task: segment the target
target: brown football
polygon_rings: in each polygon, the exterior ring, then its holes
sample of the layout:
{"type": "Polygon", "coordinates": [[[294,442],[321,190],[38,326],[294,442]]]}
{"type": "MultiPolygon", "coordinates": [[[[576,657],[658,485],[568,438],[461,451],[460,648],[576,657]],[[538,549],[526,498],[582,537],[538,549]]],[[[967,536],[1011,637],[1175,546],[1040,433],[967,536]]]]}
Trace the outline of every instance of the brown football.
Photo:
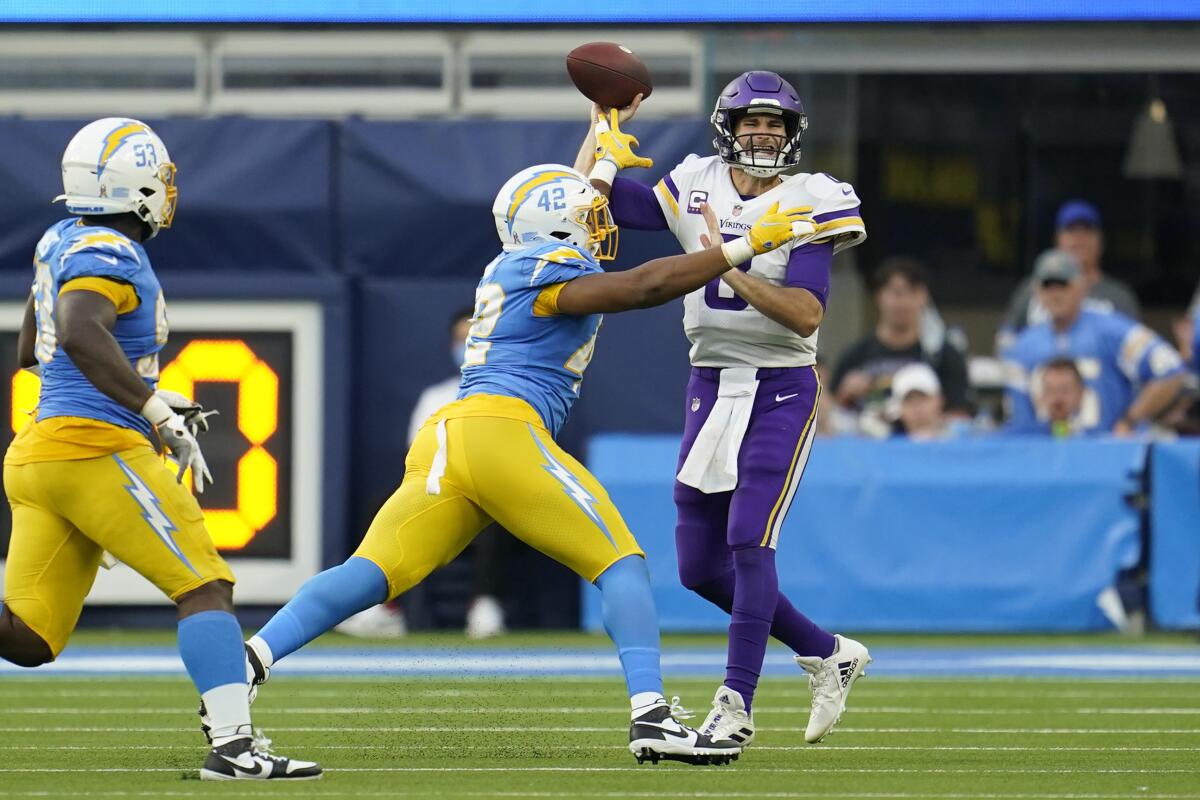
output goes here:
{"type": "Polygon", "coordinates": [[[644,99],[650,96],[653,88],[647,66],[628,48],[612,42],[592,42],[580,46],[571,51],[566,58],[567,71],[577,88],[588,98],[604,108],[628,106],[640,92],[644,99]]]}

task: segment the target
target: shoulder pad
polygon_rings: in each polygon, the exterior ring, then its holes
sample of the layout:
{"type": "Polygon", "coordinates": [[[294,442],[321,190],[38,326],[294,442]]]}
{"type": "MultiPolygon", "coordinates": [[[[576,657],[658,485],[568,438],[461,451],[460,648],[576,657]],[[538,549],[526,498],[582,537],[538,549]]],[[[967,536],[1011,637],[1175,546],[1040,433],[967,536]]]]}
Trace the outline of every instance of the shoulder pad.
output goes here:
{"type": "Polygon", "coordinates": [[[803,181],[803,186],[813,197],[819,201],[827,199],[842,204],[847,201],[851,201],[855,204],[860,204],[854,189],[851,184],[839,180],[825,173],[815,173],[804,176],[797,176],[797,179],[803,181]]]}
{"type": "Polygon", "coordinates": [[[528,253],[529,257],[538,260],[543,260],[558,264],[571,265],[582,261],[590,265],[595,263],[595,259],[589,254],[571,243],[565,243],[559,244],[552,244],[537,248],[528,253]]]}
{"type": "Polygon", "coordinates": [[[134,260],[138,258],[137,252],[132,241],[122,234],[109,230],[99,230],[92,232],[84,233],[72,238],[68,247],[62,256],[65,258],[73,254],[86,251],[96,251],[125,256],[134,260]]]}
{"type": "Polygon", "coordinates": [[[694,153],[686,156],[675,168],[670,171],[673,173],[697,173],[708,167],[715,161],[720,161],[718,156],[710,156],[702,157],[694,153]]]}

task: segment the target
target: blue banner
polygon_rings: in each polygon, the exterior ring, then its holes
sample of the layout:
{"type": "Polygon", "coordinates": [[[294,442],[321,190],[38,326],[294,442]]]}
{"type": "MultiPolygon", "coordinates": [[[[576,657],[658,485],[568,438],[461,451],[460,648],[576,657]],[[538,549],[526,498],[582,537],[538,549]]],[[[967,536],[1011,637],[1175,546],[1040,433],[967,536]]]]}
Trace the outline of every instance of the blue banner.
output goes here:
{"type": "Polygon", "coordinates": [[[771,4],[752,0],[661,0],[655,4],[637,0],[610,0],[603,4],[572,4],[551,0],[462,0],[452,3],[426,3],[413,0],[358,0],[352,4],[335,0],[130,0],[118,3],[104,0],[27,0],[0,5],[0,22],[59,23],[95,22],[157,23],[170,22],[233,23],[507,23],[526,24],[600,23],[837,22],[866,22],[1179,21],[1200,19],[1200,5],[1192,0],[922,0],[862,0],[852,3],[829,3],[822,0],[780,0],[771,4]]]}
{"type": "MultiPolygon", "coordinates": [[[[822,440],[817,443],[778,544],[779,585],[797,607],[832,630],[923,631],[1080,631],[1112,628],[1096,602],[1122,569],[1136,563],[1140,550],[1137,513],[1125,501],[1142,468],[1146,446],[1126,441],[1077,441],[1067,444],[1045,440],[1000,439],[934,443],[822,440]]],[[[609,436],[592,439],[589,463],[623,514],[648,556],[661,624],[667,630],[716,630],[726,626],[729,617],[680,586],[676,572],[672,487],[678,441],[675,437],[609,436]]],[[[601,627],[598,592],[585,586],[585,626],[601,627]]]]}
{"type": "Polygon", "coordinates": [[[1200,628],[1200,442],[1191,440],[1156,444],[1151,455],[1150,611],[1155,624],[1167,628],[1200,628]]]}

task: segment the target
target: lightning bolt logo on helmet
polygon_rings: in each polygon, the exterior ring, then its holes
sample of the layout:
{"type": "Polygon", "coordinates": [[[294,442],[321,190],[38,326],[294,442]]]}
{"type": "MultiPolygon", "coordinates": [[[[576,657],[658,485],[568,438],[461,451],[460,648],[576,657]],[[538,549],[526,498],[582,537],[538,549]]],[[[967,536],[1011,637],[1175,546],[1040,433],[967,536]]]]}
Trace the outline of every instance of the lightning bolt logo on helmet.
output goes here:
{"type": "Polygon", "coordinates": [[[109,161],[122,146],[132,137],[138,135],[153,135],[149,128],[145,124],[135,120],[122,120],[120,124],[106,135],[101,142],[101,148],[97,162],[97,177],[102,175],[109,161]]]}

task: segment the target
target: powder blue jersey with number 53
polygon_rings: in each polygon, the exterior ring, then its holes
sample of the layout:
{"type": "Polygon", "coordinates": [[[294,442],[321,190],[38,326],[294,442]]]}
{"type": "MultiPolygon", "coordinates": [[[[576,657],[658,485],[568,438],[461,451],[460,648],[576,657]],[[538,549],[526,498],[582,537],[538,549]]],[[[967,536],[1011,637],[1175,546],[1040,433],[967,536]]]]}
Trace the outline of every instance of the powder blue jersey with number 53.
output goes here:
{"type": "Polygon", "coordinates": [[[97,226],[86,226],[74,218],[58,222],[47,230],[37,246],[34,259],[35,273],[33,292],[37,331],[35,354],[40,365],[42,382],[37,413],[38,420],[65,416],[99,420],[150,435],[150,423],[101,393],[76,367],[57,342],[56,309],[59,291],[65,284],[77,278],[98,277],[131,285],[139,298],[138,308],[118,316],[112,333],[132,366],[152,390],[156,385],[159,371],[158,354],[167,340],[168,331],[165,306],[160,286],[143,247],[115,230],[97,226]]]}
{"type": "Polygon", "coordinates": [[[603,269],[590,254],[568,243],[538,244],[502,254],[489,264],[476,291],[476,305],[469,337],[458,398],[487,394],[515,397],[527,401],[539,414],[549,431],[556,435],[578,395],[582,377],[592,357],[602,315],[573,316],[556,314],[536,303],[545,289],[603,269]]]}

